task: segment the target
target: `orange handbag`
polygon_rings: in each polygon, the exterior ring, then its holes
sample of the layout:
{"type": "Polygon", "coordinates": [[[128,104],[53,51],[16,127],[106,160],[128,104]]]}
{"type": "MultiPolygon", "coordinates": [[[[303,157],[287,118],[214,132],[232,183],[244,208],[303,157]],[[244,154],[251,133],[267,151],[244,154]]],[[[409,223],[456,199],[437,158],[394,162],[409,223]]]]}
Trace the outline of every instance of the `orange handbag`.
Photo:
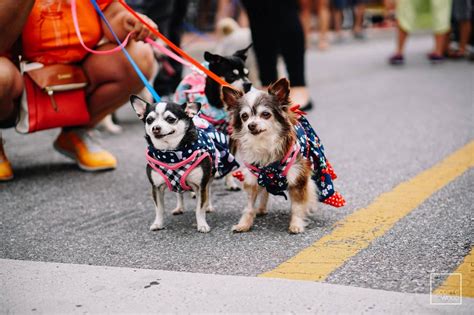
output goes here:
{"type": "Polygon", "coordinates": [[[83,125],[88,123],[90,119],[87,107],[85,91],[84,89],[88,83],[86,76],[82,69],[76,65],[58,64],[45,66],[38,63],[22,63],[21,68],[24,80],[24,90],[21,99],[19,119],[16,126],[16,130],[21,133],[29,133],[52,128],[83,125]]]}

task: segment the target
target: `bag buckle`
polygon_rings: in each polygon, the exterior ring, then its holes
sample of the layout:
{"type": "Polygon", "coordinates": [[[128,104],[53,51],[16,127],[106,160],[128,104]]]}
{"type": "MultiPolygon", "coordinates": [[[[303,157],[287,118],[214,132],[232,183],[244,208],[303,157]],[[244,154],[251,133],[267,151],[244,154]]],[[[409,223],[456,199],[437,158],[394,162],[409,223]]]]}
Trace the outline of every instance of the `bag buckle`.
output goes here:
{"type": "Polygon", "coordinates": [[[54,98],[54,90],[49,87],[45,87],[45,90],[49,97],[50,97],[52,106],[55,112],[58,112],[58,107],[56,102],[54,98]]]}

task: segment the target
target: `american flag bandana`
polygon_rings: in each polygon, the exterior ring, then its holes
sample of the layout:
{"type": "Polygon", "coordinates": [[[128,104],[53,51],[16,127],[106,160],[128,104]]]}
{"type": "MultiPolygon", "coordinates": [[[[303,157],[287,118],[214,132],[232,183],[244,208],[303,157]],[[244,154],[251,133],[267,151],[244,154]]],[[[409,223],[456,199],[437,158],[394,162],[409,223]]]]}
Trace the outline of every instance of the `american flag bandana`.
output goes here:
{"type": "Polygon", "coordinates": [[[222,177],[239,168],[239,164],[229,150],[227,138],[224,134],[215,130],[213,126],[204,121],[200,121],[200,117],[194,116],[193,121],[195,122],[198,135],[198,139],[193,143],[185,145],[184,147],[173,150],[160,151],[149,145],[146,157],[149,165],[164,178],[167,185],[170,190],[176,192],[180,192],[192,189],[186,183],[186,178],[193,169],[200,164],[203,159],[209,158],[213,167],[213,171],[217,172],[218,178],[222,177]]]}
{"type": "Polygon", "coordinates": [[[315,183],[318,190],[319,200],[324,203],[337,207],[341,207],[345,205],[345,201],[343,197],[339,192],[335,191],[333,181],[337,177],[331,165],[325,156],[323,147],[318,136],[310,124],[305,117],[301,115],[298,123],[294,127],[296,132],[297,140],[285,157],[282,161],[277,161],[265,166],[261,166],[254,164],[246,164],[252,174],[257,177],[257,181],[260,186],[265,187],[268,192],[275,195],[280,195],[286,198],[285,191],[288,187],[288,184],[286,176],[289,169],[293,164],[296,158],[297,152],[301,153],[302,157],[310,161],[313,169],[312,179],[315,183]]]}

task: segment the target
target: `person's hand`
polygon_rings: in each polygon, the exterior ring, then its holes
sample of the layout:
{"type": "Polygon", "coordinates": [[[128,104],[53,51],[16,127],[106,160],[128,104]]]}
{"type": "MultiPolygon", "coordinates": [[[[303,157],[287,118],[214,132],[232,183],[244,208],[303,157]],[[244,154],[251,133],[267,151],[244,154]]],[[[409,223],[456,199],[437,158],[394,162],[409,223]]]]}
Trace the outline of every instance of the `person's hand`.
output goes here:
{"type": "MultiPolygon", "coordinates": [[[[137,19],[130,13],[126,13],[123,19],[124,27],[127,32],[135,32],[132,36],[135,40],[140,41],[144,41],[148,37],[154,40],[156,39],[156,36],[141,22],[137,19]]],[[[158,29],[157,25],[149,18],[143,14],[139,14],[141,18],[142,18],[151,26],[155,29],[158,29]]]]}

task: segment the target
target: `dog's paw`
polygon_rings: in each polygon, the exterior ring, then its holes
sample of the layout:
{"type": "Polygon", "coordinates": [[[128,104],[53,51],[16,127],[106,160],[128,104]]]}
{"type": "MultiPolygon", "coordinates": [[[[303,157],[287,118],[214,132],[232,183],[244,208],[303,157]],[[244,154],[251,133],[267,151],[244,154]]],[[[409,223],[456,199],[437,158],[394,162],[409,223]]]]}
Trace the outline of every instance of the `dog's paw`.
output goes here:
{"type": "Polygon", "coordinates": [[[172,215],[179,215],[183,214],[184,210],[183,208],[179,207],[176,208],[171,211],[172,215]]]}
{"type": "Polygon", "coordinates": [[[232,185],[226,186],[226,190],[229,191],[239,191],[242,189],[237,185],[236,184],[232,185]]]}
{"type": "Polygon", "coordinates": [[[304,232],[305,228],[304,225],[293,224],[289,226],[289,233],[294,234],[298,234],[304,232]]]}
{"type": "Polygon", "coordinates": [[[268,214],[268,209],[264,208],[258,208],[256,214],[258,216],[263,216],[268,214]]]}
{"type": "Polygon", "coordinates": [[[241,189],[239,185],[236,181],[232,176],[228,175],[225,179],[225,186],[226,190],[231,191],[240,191],[241,189]]]}
{"type": "Polygon", "coordinates": [[[252,225],[244,224],[239,223],[239,224],[232,226],[232,232],[240,233],[241,232],[248,232],[250,230],[251,226],[252,225]]]}
{"type": "Polygon", "coordinates": [[[159,230],[164,229],[164,225],[162,224],[157,223],[153,223],[150,227],[150,231],[155,231],[159,230]]]}
{"type": "Polygon", "coordinates": [[[210,229],[209,225],[205,224],[202,224],[197,226],[197,230],[202,233],[206,233],[210,232],[211,228],[210,229]]]}
{"type": "Polygon", "coordinates": [[[212,206],[208,206],[206,210],[206,213],[211,213],[216,212],[216,209],[212,206]]]}

